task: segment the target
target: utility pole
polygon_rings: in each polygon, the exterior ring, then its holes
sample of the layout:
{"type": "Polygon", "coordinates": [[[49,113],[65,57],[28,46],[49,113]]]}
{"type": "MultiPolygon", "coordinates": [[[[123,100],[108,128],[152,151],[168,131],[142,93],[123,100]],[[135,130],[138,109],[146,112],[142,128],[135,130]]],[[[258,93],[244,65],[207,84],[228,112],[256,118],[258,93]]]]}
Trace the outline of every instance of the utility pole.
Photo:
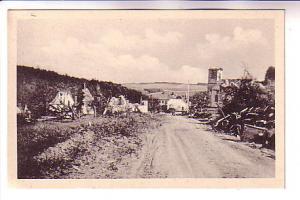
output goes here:
{"type": "Polygon", "coordinates": [[[189,80],[188,82],[188,86],[187,99],[188,108],[187,111],[189,114],[189,105],[190,107],[189,102],[189,88],[190,90],[189,86],[190,88],[189,84],[189,80]]]}

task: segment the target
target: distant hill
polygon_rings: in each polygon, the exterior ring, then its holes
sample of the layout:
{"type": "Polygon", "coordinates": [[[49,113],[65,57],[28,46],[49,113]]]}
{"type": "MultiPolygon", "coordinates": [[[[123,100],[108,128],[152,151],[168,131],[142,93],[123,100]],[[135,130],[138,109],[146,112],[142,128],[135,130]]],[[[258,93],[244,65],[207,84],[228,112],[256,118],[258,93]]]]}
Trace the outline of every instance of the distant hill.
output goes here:
{"type": "MultiPolygon", "coordinates": [[[[143,94],[147,94],[157,92],[169,91],[178,94],[186,93],[186,92],[188,89],[188,84],[184,83],[164,82],[151,82],[149,83],[127,83],[121,84],[124,86],[128,88],[134,89],[139,91],[143,93],[143,94]]],[[[189,84],[190,94],[193,95],[194,93],[207,90],[207,84],[205,83],[199,83],[195,84],[189,84]]]]}
{"type": "Polygon", "coordinates": [[[124,95],[129,101],[134,103],[139,102],[142,95],[142,93],[133,89],[129,89],[124,86],[110,82],[99,81],[95,80],[89,80],[81,78],[77,78],[66,75],[61,75],[55,72],[51,71],[43,70],[25,66],[17,66],[17,103],[23,106],[26,104],[33,114],[38,117],[46,113],[46,105],[53,100],[58,91],[67,90],[71,92],[73,96],[78,94],[82,87],[85,82],[88,88],[93,96],[97,95],[101,95],[106,100],[112,96],[124,95]]]}

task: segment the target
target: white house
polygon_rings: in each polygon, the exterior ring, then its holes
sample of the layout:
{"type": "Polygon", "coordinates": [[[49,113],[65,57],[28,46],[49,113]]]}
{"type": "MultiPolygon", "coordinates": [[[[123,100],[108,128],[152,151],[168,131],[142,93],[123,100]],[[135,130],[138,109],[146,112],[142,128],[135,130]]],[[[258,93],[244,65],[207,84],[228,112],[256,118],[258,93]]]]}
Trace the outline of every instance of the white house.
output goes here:
{"type": "Polygon", "coordinates": [[[189,108],[188,103],[186,102],[182,99],[170,99],[169,101],[168,99],[167,106],[167,110],[171,109],[175,109],[175,111],[182,111],[187,112],[189,108]]]}
{"type": "Polygon", "coordinates": [[[146,100],[142,100],[140,104],[138,104],[138,110],[142,113],[147,113],[148,111],[148,101],[146,100]]]}

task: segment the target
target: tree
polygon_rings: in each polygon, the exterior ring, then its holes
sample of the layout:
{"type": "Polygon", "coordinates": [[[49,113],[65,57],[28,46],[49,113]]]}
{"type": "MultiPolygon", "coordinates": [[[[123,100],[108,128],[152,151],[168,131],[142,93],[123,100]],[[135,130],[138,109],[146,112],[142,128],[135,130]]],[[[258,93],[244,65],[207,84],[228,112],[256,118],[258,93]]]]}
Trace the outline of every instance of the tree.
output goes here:
{"type": "Polygon", "coordinates": [[[84,101],[84,94],[83,87],[80,87],[80,88],[77,94],[77,103],[76,107],[79,113],[81,112],[82,107],[84,104],[83,99],[84,101]]]}
{"type": "Polygon", "coordinates": [[[275,67],[271,66],[267,69],[265,76],[265,82],[267,82],[269,80],[274,81],[275,79],[275,67]]]}
{"type": "Polygon", "coordinates": [[[195,93],[192,97],[191,95],[190,101],[191,101],[192,108],[194,111],[201,110],[203,110],[201,109],[208,106],[208,93],[205,91],[201,92],[199,92],[195,93]]]}
{"type": "Polygon", "coordinates": [[[225,114],[235,112],[237,112],[247,107],[264,107],[270,104],[271,103],[266,92],[260,87],[261,84],[252,80],[247,79],[243,79],[238,87],[230,89],[224,90],[225,94],[225,96],[228,95],[231,97],[224,101],[223,102],[224,105],[222,109],[223,110],[225,114]]]}
{"type": "Polygon", "coordinates": [[[154,99],[150,98],[149,101],[149,111],[154,112],[159,112],[160,111],[160,107],[159,100],[158,99],[154,99]]]}

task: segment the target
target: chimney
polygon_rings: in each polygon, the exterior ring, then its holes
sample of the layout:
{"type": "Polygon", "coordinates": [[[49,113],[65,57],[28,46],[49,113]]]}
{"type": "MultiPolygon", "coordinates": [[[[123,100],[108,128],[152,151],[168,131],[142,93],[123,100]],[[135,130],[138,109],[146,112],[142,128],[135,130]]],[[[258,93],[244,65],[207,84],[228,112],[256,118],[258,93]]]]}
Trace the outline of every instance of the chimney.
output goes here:
{"type": "Polygon", "coordinates": [[[86,83],[84,81],[83,88],[84,89],[86,89],[86,83]]]}

